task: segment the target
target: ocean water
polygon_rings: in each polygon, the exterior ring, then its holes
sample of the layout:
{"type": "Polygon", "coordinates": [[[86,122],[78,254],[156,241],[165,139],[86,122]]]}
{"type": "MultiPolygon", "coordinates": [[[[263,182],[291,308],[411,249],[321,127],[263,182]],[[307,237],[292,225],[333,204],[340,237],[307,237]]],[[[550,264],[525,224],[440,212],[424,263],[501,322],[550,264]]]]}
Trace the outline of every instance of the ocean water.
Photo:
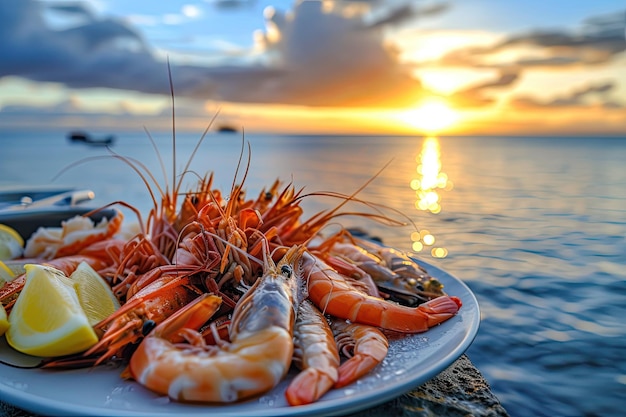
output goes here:
{"type": "MultiPolygon", "coordinates": [[[[626,401],[626,216],[626,138],[456,137],[359,137],[246,135],[241,166],[236,170],[243,148],[240,134],[210,134],[199,147],[190,166],[185,166],[200,134],[178,133],[175,159],[170,133],[154,134],[164,165],[160,165],[154,149],[143,132],[120,133],[112,154],[103,149],[68,143],[62,133],[0,132],[0,184],[61,184],[87,188],[96,192],[95,206],[123,199],[146,213],[153,203],[142,177],[125,163],[122,156],[138,159],[153,173],[161,187],[183,181],[182,191],[206,172],[214,172],[214,185],[228,194],[236,172],[241,180],[247,165],[246,189],[252,197],[279,178],[309,192],[334,191],[350,194],[371,180],[358,195],[363,200],[376,202],[387,215],[414,224],[402,227],[384,225],[362,218],[339,218],[342,225],[361,228],[392,246],[416,252],[417,256],[444,269],[465,282],[477,296],[481,310],[481,329],[467,352],[511,416],[622,416],[626,401]]],[[[312,197],[304,199],[305,216],[338,204],[334,198],[312,197]]],[[[157,187],[144,175],[158,199],[157,187]]]]}

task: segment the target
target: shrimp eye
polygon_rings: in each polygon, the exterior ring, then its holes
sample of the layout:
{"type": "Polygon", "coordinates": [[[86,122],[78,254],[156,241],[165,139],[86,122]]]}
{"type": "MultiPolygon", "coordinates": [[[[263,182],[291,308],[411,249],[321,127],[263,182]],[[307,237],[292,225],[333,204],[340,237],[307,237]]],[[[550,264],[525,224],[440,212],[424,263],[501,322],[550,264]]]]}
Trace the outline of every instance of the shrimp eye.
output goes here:
{"type": "Polygon", "coordinates": [[[289,265],[283,265],[281,268],[281,273],[287,277],[291,277],[291,276],[293,272],[292,267],[289,265]]]}
{"type": "Polygon", "coordinates": [[[143,323],[142,328],[142,334],[145,336],[149,334],[156,326],[156,322],[152,320],[147,320],[143,323]]]}

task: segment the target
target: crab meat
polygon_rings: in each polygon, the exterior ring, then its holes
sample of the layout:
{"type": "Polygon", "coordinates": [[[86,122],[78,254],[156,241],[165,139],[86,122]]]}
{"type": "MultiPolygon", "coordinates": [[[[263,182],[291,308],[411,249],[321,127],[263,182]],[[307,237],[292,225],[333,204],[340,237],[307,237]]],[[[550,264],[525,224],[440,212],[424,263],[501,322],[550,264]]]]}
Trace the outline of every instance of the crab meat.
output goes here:
{"type": "Polygon", "coordinates": [[[62,222],[61,227],[40,227],[27,241],[24,251],[24,257],[50,259],[75,254],[90,245],[96,242],[113,237],[120,229],[122,222],[123,216],[121,212],[117,211],[116,215],[112,219],[103,218],[96,224],[91,218],[78,215],[62,222]]]}

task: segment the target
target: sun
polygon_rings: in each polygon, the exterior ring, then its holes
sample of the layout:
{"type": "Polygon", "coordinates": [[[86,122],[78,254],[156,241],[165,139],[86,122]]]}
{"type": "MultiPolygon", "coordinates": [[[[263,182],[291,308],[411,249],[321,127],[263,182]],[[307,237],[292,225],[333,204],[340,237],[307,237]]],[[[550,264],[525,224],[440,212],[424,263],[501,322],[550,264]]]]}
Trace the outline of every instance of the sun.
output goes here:
{"type": "Polygon", "coordinates": [[[417,108],[408,110],[402,113],[400,117],[402,121],[426,133],[431,134],[439,132],[454,125],[458,119],[458,113],[449,107],[445,101],[437,99],[430,99],[421,103],[417,108]]]}

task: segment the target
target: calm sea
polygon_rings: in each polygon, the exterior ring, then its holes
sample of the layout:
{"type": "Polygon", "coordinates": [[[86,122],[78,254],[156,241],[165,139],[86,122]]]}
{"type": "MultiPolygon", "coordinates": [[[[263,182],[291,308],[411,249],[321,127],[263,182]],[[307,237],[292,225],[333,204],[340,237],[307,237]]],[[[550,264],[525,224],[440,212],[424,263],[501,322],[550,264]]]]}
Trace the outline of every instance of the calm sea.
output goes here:
{"type": "MultiPolygon", "coordinates": [[[[483,318],[478,336],[467,352],[512,416],[622,416],[626,403],[626,200],[626,139],[613,138],[469,137],[460,138],[285,136],[248,134],[251,151],[247,188],[251,197],[278,178],[309,191],[335,191],[350,194],[388,165],[358,196],[400,211],[417,227],[387,227],[361,218],[340,220],[345,226],[361,227],[393,247],[417,251],[418,256],[442,268],[466,282],[478,298],[483,318]]],[[[117,158],[98,158],[107,151],[69,143],[61,134],[3,133],[0,140],[0,184],[47,184],[65,167],[84,158],[90,159],[68,169],[52,182],[95,190],[98,205],[122,199],[147,212],[152,203],[140,176],[117,158]]],[[[200,135],[178,134],[175,172],[189,171],[188,181],[213,170],[216,186],[228,193],[235,174],[242,145],[240,134],[210,134],[199,148],[190,167],[184,166],[200,135]]],[[[175,181],[170,134],[154,135],[165,166],[160,166],[154,150],[143,132],[120,134],[113,151],[140,160],[152,171],[161,186],[175,181]]],[[[338,203],[331,198],[310,197],[303,203],[308,215],[338,203]]],[[[246,146],[242,166],[246,165],[248,150],[246,146]]],[[[398,218],[398,213],[387,209],[386,213],[398,218]]]]}

